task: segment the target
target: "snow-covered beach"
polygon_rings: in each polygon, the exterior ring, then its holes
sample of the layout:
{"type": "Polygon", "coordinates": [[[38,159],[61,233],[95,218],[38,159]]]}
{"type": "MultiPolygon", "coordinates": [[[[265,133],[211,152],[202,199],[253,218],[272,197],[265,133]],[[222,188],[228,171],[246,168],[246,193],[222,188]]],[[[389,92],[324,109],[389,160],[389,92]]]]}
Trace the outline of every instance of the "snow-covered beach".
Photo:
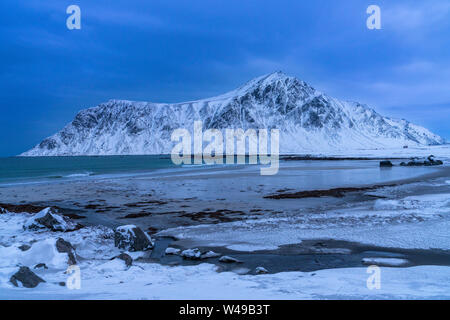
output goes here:
{"type": "Polygon", "coordinates": [[[303,161],[281,161],[279,175],[262,178],[258,173],[258,166],[195,166],[178,170],[155,170],[147,174],[131,175],[74,177],[69,180],[42,181],[34,184],[18,183],[0,185],[0,202],[6,209],[0,216],[0,299],[301,299],[448,299],[450,295],[450,238],[449,233],[450,179],[448,146],[418,149],[404,149],[393,152],[369,151],[351,153],[346,156],[405,158],[433,154],[446,162],[442,167],[398,167],[399,160],[393,160],[394,168],[379,168],[379,160],[303,161]],[[156,245],[152,250],[133,252],[117,248],[114,242],[114,229],[120,225],[137,225],[154,239],[156,245]],[[44,207],[57,207],[61,216],[86,226],[70,232],[23,228],[44,207]],[[366,186],[376,187],[346,193],[341,197],[326,197],[293,199],[266,199],[267,195],[288,192],[366,186]],[[66,286],[69,253],[55,250],[59,237],[73,246],[81,274],[81,289],[69,290],[66,286]],[[21,266],[25,266],[46,282],[34,288],[16,288],[9,280],[21,266]],[[167,246],[181,251],[198,247],[201,255],[213,250],[218,255],[192,260],[164,253],[167,246]],[[367,286],[367,267],[370,263],[381,267],[381,290],[370,290],[367,286]],[[125,251],[133,260],[131,267],[116,256],[125,251]],[[222,256],[236,257],[241,263],[226,263],[219,261],[222,256]],[[47,268],[34,268],[43,263],[47,268]]]}

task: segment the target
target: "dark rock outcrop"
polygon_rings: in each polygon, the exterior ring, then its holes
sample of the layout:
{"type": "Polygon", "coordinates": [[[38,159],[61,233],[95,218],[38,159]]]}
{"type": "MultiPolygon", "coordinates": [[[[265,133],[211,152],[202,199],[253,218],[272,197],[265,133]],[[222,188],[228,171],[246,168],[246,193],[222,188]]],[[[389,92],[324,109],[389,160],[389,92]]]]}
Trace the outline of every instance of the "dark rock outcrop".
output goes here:
{"type": "Polygon", "coordinates": [[[74,222],[70,219],[66,217],[59,215],[56,209],[52,208],[46,208],[36,214],[32,217],[24,224],[23,228],[31,230],[48,229],[52,231],[60,231],[65,232],[78,230],[84,226],[74,222]]]}
{"type": "Polygon", "coordinates": [[[404,162],[403,162],[399,165],[403,166],[434,166],[443,165],[443,161],[439,160],[435,160],[435,156],[431,155],[424,161],[420,161],[412,160],[406,163],[404,162]]]}
{"type": "Polygon", "coordinates": [[[77,264],[76,257],[75,249],[70,242],[66,241],[62,238],[58,238],[56,242],[56,247],[58,252],[63,253],[67,253],[68,255],[68,263],[69,265],[73,265],[77,264]]]}
{"type": "Polygon", "coordinates": [[[280,190],[280,192],[275,194],[264,196],[264,198],[269,199],[293,199],[308,198],[331,197],[342,198],[348,193],[353,192],[368,191],[375,190],[379,188],[394,186],[394,184],[387,184],[385,185],[378,185],[367,187],[350,187],[336,188],[324,190],[313,190],[294,192],[285,192],[285,190],[280,190]]]}
{"type": "Polygon", "coordinates": [[[32,214],[37,213],[45,209],[47,207],[33,205],[31,204],[17,204],[19,205],[14,204],[0,203],[0,207],[4,209],[6,211],[4,212],[21,213],[28,213],[32,214]]]}
{"type": "Polygon", "coordinates": [[[21,251],[26,251],[30,249],[31,247],[30,245],[24,244],[18,247],[21,251]]]}
{"type": "Polygon", "coordinates": [[[153,242],[150,236],[148,235],[138,227],[134,225],[127,225],[116,228],[114,236],[115,246],[121,249],[131,251],[131,252],[148,250],[153,248],[153,242]]]}
{"type": "Polygon", "coordinates": [[[27,267],[23,266],[24,267],[20,267],[19,271],[14,274],[10,279],[10,281],[14,286],[19,287],[20,282],[22,286],[26,288],[34,288],[40,283],[45,281],[34,273],[27,267]]]}
{"type": "Polygon", "coordinates": [[[114,258],[112,259],[115,259],[116,258],[124,261],[126,266],[129,267],[132,265],[133,261],[132,257],[129,255],[125,253],[121,253],[121,254],[114,258]]]}
{"type": "Polygon", "coordinates": [[[393,167],[393,165],[391,161],[386,160],[384,161],[380,161],[380,167],[393,167]]]}

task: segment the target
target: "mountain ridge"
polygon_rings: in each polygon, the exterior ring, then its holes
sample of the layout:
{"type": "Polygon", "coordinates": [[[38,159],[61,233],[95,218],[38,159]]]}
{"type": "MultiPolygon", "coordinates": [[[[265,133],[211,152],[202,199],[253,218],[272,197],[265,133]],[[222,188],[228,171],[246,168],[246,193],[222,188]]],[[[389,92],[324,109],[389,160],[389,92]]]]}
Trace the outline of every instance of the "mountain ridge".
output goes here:
{"type": "Polygon", "coordinates": [[[315,89],[305,82],[278,71],[252,79],[236,89],[215,97],[179,103],[155,103],[113,99],[94,107],[82,110],[75,116],[74,120],[57,133],[45,139],[39,144],[21,155],[26,156],[101,155],[169,154],[174,144],[170,139],[171,131],[180,128],[185,128],[192,132],[194,120],[203,120],[204,130],[212,128],[222,130],[229,128],[256,129],[280,129],[280,153],[297,153],[349,149],[381,148],[444,144],[445,140],[422,127],[405,120],[398,120],[382,116],[366,105],[357,102],[343,101],[331,97],[315,89]]]}

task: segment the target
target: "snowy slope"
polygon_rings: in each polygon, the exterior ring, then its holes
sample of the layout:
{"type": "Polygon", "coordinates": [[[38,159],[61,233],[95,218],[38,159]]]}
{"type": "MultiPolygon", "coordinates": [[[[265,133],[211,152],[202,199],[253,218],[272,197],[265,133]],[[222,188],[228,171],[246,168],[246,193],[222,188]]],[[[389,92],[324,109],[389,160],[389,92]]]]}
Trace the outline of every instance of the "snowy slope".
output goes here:
{"type": "Polygon", "coordinates": [[[223,130],[227,128],[258,129],[271,129],[276,128],[280,130],[280,153],[298,153],[318,151],[368,149],[443,144],[444,140],[426,129],[403,120],[396,120],[382,116],[367,106],[354,102],[339,101],[316,90],[304,82],[279,72],[254,79],[237,89],[223,95],[207,99],[189,102],[172,104],[112,100],[96,107],[80,111],[72,122],[59,132],[43,141],[32,149],[21,155],[28,156],[87,155],[142,154],[165,154],[171,152],[173,144],[170,140],[171,133],[178,128],[185,128],[192,132],[194,120],[203,120],[204,129],[215,128],[223,130]]]}

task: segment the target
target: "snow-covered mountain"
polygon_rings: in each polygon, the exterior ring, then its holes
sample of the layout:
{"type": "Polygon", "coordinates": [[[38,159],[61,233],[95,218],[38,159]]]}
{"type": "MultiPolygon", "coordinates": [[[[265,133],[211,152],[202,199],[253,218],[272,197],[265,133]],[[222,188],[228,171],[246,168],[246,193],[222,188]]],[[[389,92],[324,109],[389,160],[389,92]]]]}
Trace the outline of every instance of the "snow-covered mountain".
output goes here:
{"type": "Polygon", "coordinates": [[[203,120],[204,130],[211,128],[222,129],[231,128],[280,129],[280,153],[299,153],[336,150],[402,147],[402,146],[433,145],[445,143],[443,139],[424,128],[404,120],[396,120],[382,116],[368,106],[355,102],[340,101],[316,90],[304,82],[280,72],[276,72],[252,80],[234,91],[212,98],[188,102],[171,104],[114,100],[80,111],[72,122],[59,132],[47,138],[34,148],[21,155],[26,156],[95,155],[138,154],[165,154],[170,153],[174,144],[169,140],[174,129],[185,128],[192,132],[194,120],[203,120]]]}

